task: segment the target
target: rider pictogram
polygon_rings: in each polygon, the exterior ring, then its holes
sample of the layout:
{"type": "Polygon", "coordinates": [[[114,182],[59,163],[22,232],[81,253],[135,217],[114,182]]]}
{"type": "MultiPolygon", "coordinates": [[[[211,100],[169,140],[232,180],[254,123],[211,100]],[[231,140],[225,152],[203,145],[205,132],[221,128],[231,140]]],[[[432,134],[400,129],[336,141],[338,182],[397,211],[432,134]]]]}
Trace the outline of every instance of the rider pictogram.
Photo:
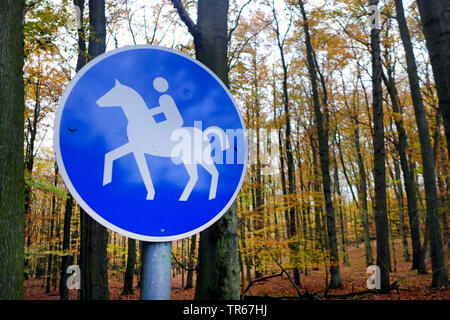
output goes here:
{"type": "MultiPolygon", "coordinates": [[[[127,132],[129,142],[105,154],[103,186],[112,182],[113,162],[129,153],[133,153],[147,191],[146,200],[153,200],[155,196],[155,190],[148,165],[145,158],[145,154],[167,157],[173,157],[175,149],[180,142],[175,140],[176,130],[182,128],[183,120],[175,102],[171,96],[165,93],[169,87],[167,80],[162,77],[157,77],[153,82],[154,89],[162,94],[159,99],[159,106],[149,109],[140,94],[130,87],[122,84],[116,78],[114,87],[95,102],[101,107],[122,107],[128,121],[127,132]],[[161,121],[155,120],[158,115],[161,121]]],[[[203,132],[197,127],[184,127],[182,131],[187,133],[188,139],[181,140],[181,161],[189,175],[189,179],[184,190],[179,199],[181,201],[187,201],[198,179],[197,165],[200,165],[212,175],[209,197],[210,201],[216,197],[219,175],[211,155],[212,151],[208,135],[209,132],[215,132],[221,141],[221,151],[229,147],[228,139],[222,129],[214,126],[208,128],[203,132]],[[194,146],[193,157],[185,155],[191,154],[192,144],[188,143],[195,135],[201,135],[201,143],[194,146]]]]}

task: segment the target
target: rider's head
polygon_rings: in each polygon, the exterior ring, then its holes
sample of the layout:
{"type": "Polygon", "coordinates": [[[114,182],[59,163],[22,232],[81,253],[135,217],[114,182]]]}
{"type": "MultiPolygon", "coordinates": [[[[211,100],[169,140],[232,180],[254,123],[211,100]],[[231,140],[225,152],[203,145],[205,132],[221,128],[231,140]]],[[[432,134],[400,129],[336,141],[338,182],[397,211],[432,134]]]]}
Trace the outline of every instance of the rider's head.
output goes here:
{"type": "Polygon", "coordinates": [[[158,92],[163,93],[167,91],[169,87],[168,83],[166,79],[161,77],[158,77],[154,79],[153,84],[154,87],[158,92]]]}

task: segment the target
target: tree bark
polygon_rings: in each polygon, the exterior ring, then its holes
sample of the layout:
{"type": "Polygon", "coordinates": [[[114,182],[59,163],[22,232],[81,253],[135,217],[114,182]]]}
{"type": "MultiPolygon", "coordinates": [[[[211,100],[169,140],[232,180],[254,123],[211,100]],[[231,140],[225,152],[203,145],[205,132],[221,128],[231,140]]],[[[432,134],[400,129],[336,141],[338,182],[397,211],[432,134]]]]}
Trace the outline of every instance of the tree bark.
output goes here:
{"type": "MultiPolygon", "coordinates": [[[[53,256],[52,251],[54,250],[53,239],[55,223],[56,215],[56,196],[54,192],[52,195],[50,215],[50,228],[49,232],[48,243],[49,247],[48,248],[50,252],[48,255],[48,259],[46,277],[46,282],[45,293],[50,293],[51,288],[51,278],[53,275],[53,256]]],[[[57,187],[58,181],[58,168],[56,162],[54,164],[54,186],[57,187]]]]}
{"type": "MultiPolygon", "coordinates": [[[[287,226],[289,225],[289,210],[287,209],[288,205],[287,196],[287,188],[285,170],[285,164],[284,149],[282,139],[283,134],[282,131],[282,126],[277,124],[278,149],[279,155],[279,163],[280,179],[283,197],[284,215],[287,226]]],[[[274,79],[272,91],[273,89],[274,105],[273,104],[274,117],[274,123],[278,123],[277,119],[277,115],[276,108],[277,110],[276,101],[276,88],[275,81],[274,79]]],[[[289,235],[288,226],[286,229],[286,234],[289,235]]]]}
{"type": "MultiPolygon", "coordinates": [[[[106,251],[107,247],[108,237],[107,229],[98,223],[93,219],[80,207],[81,223],[81,248],[80,253],[81,285],[80,298],[83,300],[104,300],[109,298],[108,285],[107,262],[107,255],[106,251]]],[[[91,27],[89,41],[88,54],[89,60],[105,52],[106,27],[105,12],[105,0],[89,0],[89,22],[91,27]]]]}
{"type": "MultiPolygon", "coordinates": [[[[374,121],[373,134],[374,160],[375,203],[375,219],[377,239],[377,264],[380,269],[381,277],[381,289],[384,291],[390,291],[390,276],[389,274],[390,266],[389,234],[387,213],[386,192],[386,178],[384,134],[383,105],[382,97],[381,74],[382,70],[380,52],[380,29],[372,26],[371,35],[372,73],[373,123],[374,121]]],[[[378,0],[369,0],[370,5],[378,5],[378,0]]]]}
{"type": "Polygon", "coordinates": [[[339,208],[338,213],[340,226],[341,236],[341,248],[343,256],[343,264],[350,265],[349,260],[347,248],[347,243],[345,230],[344,225],[343,209],[342,196],[340,188],[339,177],[337,163],[336,152],[333,153],[334,159],[334,191],[336,195],[337,199],[337,203],[339,204],[339,208]]]}
{"type": "Polygon", "coordinates": [[[367,185],[367,181],[365,168],[360,145],[359,123],[357,113],[355,111],[355,118],[354,143],[356,148],[359,176],[359,184],[358,195],[360,204],[359,206],[359,210],[363,227],[363,231],[365,248],[366,266],[369,266],[373,264],[373,257],[372,248],[370,240],[369,223],[368,216],[367,185]]]}
{"type": "Polygon", "coordinates": [[[24,259],[24,231],[25,227],[24,212],[24,197],[23,193],[24,181],[23,153],[24,143],[24,95],[23,72],[24,51],[23,42],[23,1],[11,0],[0,1],[0,151],[0,271],[0,300],[13,299],[23,299],[24,259]]]}
{"type": "MultiPolygon", "coordinates": [[[[415,183],[413,171],[409,165],[409,161],[407,156],[408,142],[406,131],[403,124],[403,120],[399,117],[395,117],[394,122],[397,130],[398,138],[398,148],[400,163],[402,169],[407,201],[408,212],[410,223],[411,234],[413,253],[412,269],[417,271],[420,274],[426,274],[427,270],[424,253],[420,239],[419,218],[417,207],[416,185],[415,183]]],[[[392,75],[392,71],[388,68],[388,79],[382,72],[382,77],[391,98],[392,106],[394,112],[401,115],[401,111],[398,99],[398,95],[394,79],[392,75]]]]}
{"type": "MultiPolygon", "coordinates": [[[[64,218],[63,239],[62,249],[67,254],[63,256],[61,260],[60,291],[60,296],[61,300],[68,300],[68,289],[66,284],[68,276],[67,271],[68,266],[73,262],[73,256],[69,254],[70,250],[70,237],[71,229],[70,231],[72,213],[73,211],[73,198],[69,193],[69,197],[66,201],[64,218]]],[[[78,28],[78,53],[77,58],[76,73],[86,64],[86,44],[84,40],[84,28],[83,23],[80,23],[80,28],[78,28]]],[[[80,18],[82,19],[84,11],[85,0],[73,0],[73,4],[80,9],[80,18]]]]}
{"type": "MultiPolygon", "coordinates": [[[[238,222],[235,202],[221,219],[200,234],[199,255],[199,268],[197,276],[195,299],[239,299],[239,277],[240,273],[238,249],[238,222]]],[[[198,3],[197,26],[194,41],[197,59],[208,67],[228,86],[227,50],[228,46],[227,37],[227,23],[229,4],[228,0],[213,1],[201,0],[198,3]]]]}
{"type": "Polygon", "coordinates": [[[404,216],[404,210],[405,208],[402,188],[401,184],[400,167],[398,161],[394,160],[394,167],[395,177],[393,174],[393,178],[397,181],[396,183],[397,195],[399,206],[399,222],[398,226],[399,232],[402,238],[402,243],[405,262],[410,262],[411,260],[409,251],[407,227],[406,226],[404,216]]]}
{"type": "Polygon", "coordinates": [[[190,244],[188,264],[188,268],[186,279],[186,284],[185,289],[188,289],[193,288],[194,261],[197,238],[196,234],[195,233],[191,238],[190,240],[190,244]]]}
{"type": "MultiPolygon", "coordinates": [[[[439,109],[442,115],[447,143],[447,150],[450,158],[450,0],[433,1],[421,0],[416,0],[418,6],[427,47],[430,58],[439,100],[439,109]]],[[[403,11],[403,6],[399,7],[400,3],[396,0],[397,10],[403,11]]],[[[400,16],[399,25],[402,18],[400,16]]],[[[406,25],[406,21],[403,23],[406,25]]]]}
{"type": "Polygon", "coordinates": [[[68,289],[66,283],[68,278],[67,269],[72,262],[74,257],[70,253],[70,227],[71,219],[73,211],[73,199],[70,194],[68,199],[66,199],[64,219],[62,249],[64,253],[61,260],[61,268],[59,292],[60,292],[60,300],[68,300],[68,289]]]}
{"type": "Polygon", "coordinates": [[[257,52],[257,47],[255,46],[252,51],[253,86],[253,94],[255,114],[256,143],[256,165],[254,166],[255,176],[255,207],[253,208],[256,213],[254,223],[254,227],[255,231],[254,235],[258,242],[257,245],[257,252],[254,259],[255,265],[255,277],[258,278],[262,277],[262,261],[260,252],[260,243],[263,237],[262,229],[264,228],[264,217],[263,204],[264,206],[262,175],[262,170],[260,150],[260,133],[261,125],[260,112],[261,106],[259,97],[260,93],[258,77],[257,52]]]}
{"type": "MultiPolygon", "coordinates": [[[[413,50],[401,0],[396,0],[396,12],[401,36],[407,59],[407,70],[419,136],[421,150],[426,203],[428,231],[431,249],[432,271],[432,287],[444,286],[448,284],[448,279],[442,241],[442,232],[438,212],[438,202],[435,169],[431,141],[426,114],[422,99],[413,50]]],[[[447,138],[448,148],[450,148],[450,60],[450,1],[427,1],[426,6],[423,0],[418,0],[419,9],[423,24],[423,28],[430,56],[439,98],[439,104],[442,115],[447,138]],[[441,31],[434,34],[436,23],[432,20],[438,17],[441,31]],[[438,8],[439,12],[433,11],[438,8]],[[443,88],[447,92],[442,92],[443,88]]]]}
{"type": "MultiPolygon", "coordinates": [[[[238,224],[236,202],[234,202],[228,211],[217,222],[207,229],[201,232],[199,246],[199,260],[197,276],[195,299],[239,299],[240,295],[239,280],[240,272],[238,246],[238,224]]],[[[229,0],[219,0],[215,1],[199,0],[197,8],[197,24],[192,21],[180,0],[171,0],[179,14],[180,18],[185,24],[194,39],[196,58],[214,72],[224,84],[228,87],[228,63],[227,59],[228,49],[228,32],[227,27],[229,0]]]]}
{"type": "MultiPolygon", "coordinates": [[[[314,194],[313,198],[314,202],[314,233],[315,249],[319,251],[325,247],[325,243],[323,243],[324,236],[323,234],[322,221],[321,223],[323,212],[322,203],[322,199],[320,195],[321,190],[320,187],[320,181],[318,163],[319,163],[318,158],[317,145],[312,133],[311,133],[309,137],[311,147],[312,151],[312,170],[313,178],[312,187],[314,194]]],[[[318,264],[319,263],[317,255],[313,255],[313,263],[318,264]]],[[[317,264],[313,270],[318,270],[317,264]]]]}
{"type": "Polygon", "coordinates": [[[126,269],[124,277],[124,286],[121,295],[126,295],[133,294],[133,283],[136,261],[136,240],[131,238],[128,238],[128,245],[127,260],[126,269]]]}

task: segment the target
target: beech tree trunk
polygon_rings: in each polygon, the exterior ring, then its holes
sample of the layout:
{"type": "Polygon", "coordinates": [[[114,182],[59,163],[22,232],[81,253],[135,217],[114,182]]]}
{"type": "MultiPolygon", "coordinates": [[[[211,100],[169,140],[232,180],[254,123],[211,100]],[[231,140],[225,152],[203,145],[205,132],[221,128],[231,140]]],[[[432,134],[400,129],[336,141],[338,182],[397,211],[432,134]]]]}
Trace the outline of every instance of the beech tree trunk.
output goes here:
{"type": "Polygon", "coordinates": [[[400,167],[398,161],[394,159],[394,169],[395,175],[392,175],[393,179],[397,181],[396,186],[397,191],[396,192],[398,200],[399,206],[399,221],[398,226],[399,232],[402,238],[402,243],[405,262],[410,262],[411,260],[409,251],[408,238],[408,234],[407,229],[404,218],[404,211],[405,207],[401,181],[400,167]]]}
{"type": "Polygon", "coordinates": [[[323,191],[325,200],[328,243],[328,248],[330,251],[330,271],[331,275],[329,287],[333,289],[338,288],[342,288],[342,281],[340,273],[338,243],[337,243],[336,220],[334,207],[332,201],[330,169],[329,170],[330,162],[328,140],[328,133],[324,126],[323,119],[317,86],[317,75],[314,61],[313,50],[310,37],[307,17],[302,0],[298,0],[303,18],[303,24],[305,35],[305,41],[307,53],[307,62],[311,83],[313,99],[313,104],[319,145],[320,165],[322,176],[323,191]]]}
{"type": "Polygon", "coordinates": [[[128,246],[126,270],[124,276],[124,286],[121,294],[126,295],[133,294],[133,284],[134,276],[136,261],[136,240],[131,238],[128,238],[128,246]]]}
{"type": "MultiPolygon", "coordinates": [[[[254,191],[255,205],[254,210],[256,214],[254,222],[255,238],[256,241],[261,242],[264,235],[261,231],[264,227],[264,209],[263,211],[264,200],[263,193],[262,170],[260,148],[260,132],[261,126],[260,111],[261,107],[259,98],[260,92],[258,77],[257,52],[257,45],[254,46],[252,54],[252,63],[253,79],[252,83],[253,87],[253,104],[255,113],[254,116],[254,129],[256,129],[256,165],[254,165],[255,179],[255,193],[254,191]]],[[[262,275],[262,260],[258,248],[254,258],[255,266],[255,277],[259,279],[262,275]]]]}
{"type": "Polygon", "coordinates": [[[66,282],[68,278],[67,269],[73,261],[73,256],[69,254],[70,248],[70,224],[73,211],[73,199],[70,194],[68,199],[66,199],[64,219],[62,249],[65,255],[62,256],[61,261],[61,269],[59,290],[60,294],[60,300],[68,300],[68,290],[66,282]]]}
{"type": "Polygon", "coordinates": [[[188,289],[193,288],[194,261],[197,238],[197,235],[195,234],[191,237],[190,242],[188,265],[189,270],[188,268],[186,279],[186,284],[185,289],[188,289]]]}
{"type": "Polygon", "coordinates": [[[358,163],[359,179],[359,187],[358,192],[359,204],[360,202],[359,208],[361,219],[363,226],[363,231],[365,248],[366,266],[369,266],[373,264],[373,257],[372,248],[370,240],[369,223],[368,216],[367,185],[367,181],[365,168],[360,145],[360,141],[359,126],[357,114],[355,111],[355,121],[354,142],[357,154],[358,163]]]}
{"type": "MultiPolygon", "coordinates": [[[[395,117],[394,120],[398,135],[398,148],[400,163],[402,169],[407,201],[408,212],[410,224],[413,253],[412,269],[417,270],[419,274],[423,274],[427,273],[427,268],[425,262],[425,257],[420,238],[419,219],[417,208],[417,201],[416,190],[413,171],[410,167],[407,155],[408,141],[402,118],[395,117]]],[[[391,97],[392,107],[394,112],[401,115],[401,111],[398,99],[398,95],[394,80],[391,74],[392,72],[388,70],[389,80],[382,74],[383,79],[391,97]]]]}
{"type": "MultiPolygon", "coordinates": [[[[73,198],[69,193],[69,197],[66,201],[64,220],[63,235],[63,239],[62,248],[66,255],[62,256],[61,263],[60,286],[60,300],[68,300],[68,289],[66,284],[68,276],[67,269],[73,260],[73,256],[69,255],[70,247],[71,221],[73,210],[73,198]]],[[[77,73],[86,63],[86,44],[84,40],[84,27],[81,22],[78,32],[78,52],[76,69],[77,73]]],[[[73,0],[73,4],[80,9],[80,17],[83,17],[84,8],[85,0],[73,0]]]]}
{"type": "MultiPolygon", "coordinates": [[[[447,143],[447,150],[450,158],[450,0],[437,0],[433,1],[427,0],[416,0],[418,6],[427,47],[432,67],[437,92],[439,100],[439,109],[442,114],[447,143]]],[[[403,9],[398,0],[396,0],[397,14],[403,9]]],[[[401,16],[398,21],[400,27],[400,20],[403,20],[401,16]]],[[[405,46],[405,41],[402,35],[402,40],[405,46]]],[[[406,27],[406,20],[404,24],[406,27]]],[[[413,92],[410,94],[413,96],[413,92]]]]}
{"type": "MultiPolygon", "coordinates": [[[[372,73],[372,88],[373,110],[373,124],[374,170],[375,196],[375,220],[377,239],[377,258],[376,263],[380,269],[381,277],[381,289],[384,291],[390,291],[390,276],[389,272],[390,268],[389,232],[388,225],[386,195],[386,178],[384,132],[383,107],[381,77],[382,70],[380,52],[380,29],[376,27],[372,26],[371,35],[372,73]]],[[[378,5],[378,0],[369,0],[370,5],[378,5]]]]}
{"type": "Polygon", "coordinates": [[[339,218],[341,238],[341,248],[343,256],[343,264],[350,265],[349,260],[347,248],[346,231],[344,225],[343,209],[342,196],[340,187],[338,170],[337,163],[336,152],[333,153],[334,159],[334,191],[336,195],[339,206],[338,214],[339,218]]]}
{"type": "MultiPolygon", "coordinates": [[[[213,225],[200,233],[199,250],[199,260],[197,276],[195,298],[203,300],[208,299],[216,300],[239,299],[240,295],[239,281],[240,271],[238,247],[238,223],[236,201],[223,216],[213,225]]],[[[185,23],[194,39],[196,58],[214,72],[224,84],[228,87],[228,63],[227,59],[228,37],[227,23],[229,4],[229,0],[219,0],[213,1],[199,0],[197,7],[197,24],[193,22],[180,0],[171,0],[179,14],[181,20],[185,23]]]]}
{"type": "MultiPolygon", "coordinates": [[[[239,299],[240,294],[239,281],[240,271],[238,249],[238,224],[236,204],[235,202],[221,219],[200,234],[199,253],[199,267],[197,276],[195,299],[239,299]]],[[[194,41],[197,59],[208,67],[228,86],[227,49],[228,45],[227,38],[227,23],[229,4],[228,0],[209,1],[205,0],[199,0],[198,5],[197,26],[194,41]]]]}
{"type": "MultiPolygon", "coordinates": [[[[81,222],[81,246],[80,255],[81,285],[80,298],[83,300],[104,300],[109,298],[108,285],[107,262],[107,246],[108,236],[107,229],[98,223],[88,215],[85,211],[80,208],[81,222]]],[[[88,52],[89,60],[105,52],[106,27],[105,14],[105,0],[89,0],[89,14],[90,32],[88,52]]]]}
{"type": "MultiPolygon", "coordinates": [[[[396,0],[396,11],[402,40],[407,60],[407,70],[419,136],[422,157],[423,175],[426,199],[427,220],[426,221],[430,244],[432,265],[432,287],[438,287],[448,285],[448,280],[442,240],[442,230],[438,213],[438,202],[435,169],[431,141],[426,114],[422,99],[413,50],[401,0],[396,0]]],[[[450,85],[450,1],[429,1],[417,0],[423,25],[423,29],[432,64],[436,86],[438,92],[440,109],[443,117],[443,121],[446,132],[448,148],[450,148],[450,101],[449,97],[450,85]],[[436,17],[440,25],[440,30],[435,30],[436,24],[436,17]]]]}
{"type": "MultiPolygon", "coordinates": [[[[287,236],[290,240],[288,245],[290,253],[290,258],[291,262],[294,266],[293,270],[294,282],[296,285],[300,285],[300,271],[297,265],[297,259],[299,247],[298,241],[291,240],[297,236],[296,215],[296,206],[292,204],[296,192],[295,181],[295,172],[294,159],[292,149],[292,143],[290,111],[290,104],[288,92],[288,67],[285,59],[284,46],[284,39],[281,38],[277,14],[274,6],[272,6],[272,10],[275,23],[275,28],[277,43],[280,54],[283,72],[282,91],[283,104],[285,116],[285,134],[284,153],[286,158],[287,172],[287,188],[285,187],[287,197],[286,201],[289,208],[286,210],[287,236]]],[[[282,142],[280,138],[279,142],[282,142]]]]}
{"type": "MultiPolygon", "coordinates": [[[[50,253],[49,253],[47,258],[48,260],[47,264],[46,281],[45,293],[50,293],[51,287],[51,281],[53,266],[53,256],[52,251],[54,250],[53,239],[55,223],[56,215],[56,196],[53,192],[52,197],[50,215],[50,225],[49,236],[48,240],[50,253]]],[[[58,179],[58,168],[56,162],[54,164],[54,186],[57,187],[58,179]]]]}
{"type": "Polygon", "coordinates": [[[24,54],[23,39],[23,1],[11,0],[0,1],[0,151],[0,269],[0,300],[13,299],[23,299],[24,261],[24,231],[25,227],[24,212],[24,168],[23,164],[24,132],[24,94],[23,71],[24,54]]]}

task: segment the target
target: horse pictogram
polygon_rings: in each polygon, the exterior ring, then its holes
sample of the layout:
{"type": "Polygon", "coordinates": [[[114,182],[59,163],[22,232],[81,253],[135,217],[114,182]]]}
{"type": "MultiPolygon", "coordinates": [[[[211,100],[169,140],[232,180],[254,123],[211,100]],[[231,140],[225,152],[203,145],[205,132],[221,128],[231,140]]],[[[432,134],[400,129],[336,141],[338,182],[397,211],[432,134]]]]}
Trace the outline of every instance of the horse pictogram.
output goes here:
{"type": "Polygon", "coordinates": [[[179,163],[183,164],[189,176],[189,179],[178,201],[187,201],[198,179],[198,170],[197,165],[201,165],[211,176],[209,200],[216,198],[219,174],[211,155],[213,149],[209,137],[213,133],[220,143],[220,150],[215,149],[215,152],[222,151],[229,147],[228,139],[221,128],[214,126],[209,127],[204,130],[197,127],[183,127],[183,119],[173,98],[166,93],[169,87],[167,80],[161,77],[156,77],[153,82],[154,89],[163,95],[158,98],[159,106],[149,109],[141,95],[132,88],[121,83],[116,79],[114,87],[95,102],[101,107],[121,107],[128,121],[127,129],[128,143],[110,151],[105,154],[103,180],[103,186],[112,182],[113,162],[132,152],[147,191],[146,200],[154,200],[155,192],[145,154],[163,157],[178,158],[179,163]],[[191,143],[191,139],[176,139],[182,136],[200,137],[200,143],[191,143]],[[174,150],[180,151],[178,154],[174,150]]]}

